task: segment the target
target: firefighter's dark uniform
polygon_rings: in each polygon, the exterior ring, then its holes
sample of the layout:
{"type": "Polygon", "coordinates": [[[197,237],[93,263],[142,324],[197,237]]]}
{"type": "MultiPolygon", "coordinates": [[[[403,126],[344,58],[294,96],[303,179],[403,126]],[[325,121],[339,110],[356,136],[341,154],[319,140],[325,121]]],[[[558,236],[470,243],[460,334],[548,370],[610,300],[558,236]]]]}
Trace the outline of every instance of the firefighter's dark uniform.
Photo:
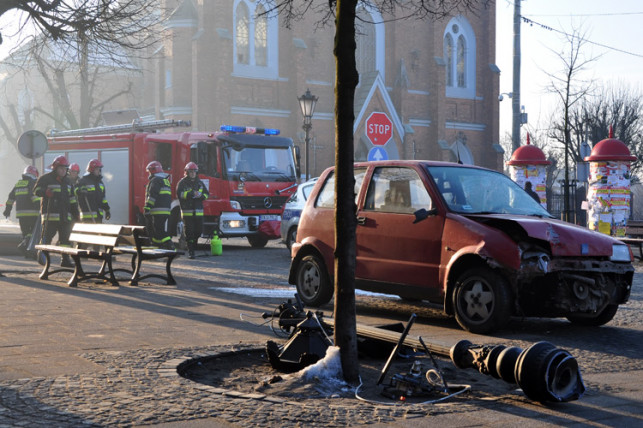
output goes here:
{"type": "Polygon", "coordinates": [[[6,206],[3,215],[9,218],[14,202],[16,203],[16,217],[19,222],[23,239],[19,247],[26,248],[39,217],[39,209],[40,197],[34,195],[33,191],[37,178],[30,174],[23,174],[22,177],[16,184],[10,193],[6,202],[6,206]]]}
{"type": "Polygon", "coordinates": [[[81,214],[81,221],[85,223],[101,223],[104,216],[109,218],[110,207],[106,199],[106,193],[104,184],[101,175],[95,175],[89,172],[78,181],[76,193],[81,214]]]}
{"type": "MultiPolygon", "coordinates": [[[[40,211],[42,216],[42,243],[46,244],[50,244],[54,236],[58,233],[59,246],[70,246],[69,238],[73,222],[77,220],[79,216],[78,206],[73,186],[68,176],[58,177],[56,174],[56,168],[51,172],[41,176],[35,184],[34,191],[35,195],[41,197],[40,211]],[[52,196],[48,198],[47,193],[47,189],[51,190],[52,196]]],[[[72,264],[68,256],[63,255],[63,260],[61,264],[66,265],[72,264]]]]}
{"type": "Polygon", "coordinates": [[[152,229],[152,243],[163,248],[174,248],[168,232],[168,224],[171,208],[171,185],[169,179],[169,174],[161,172],[151,175],[146,190],[146,200],[144,210],[144,214],[149,221],[152,229]]]}
{"type": "Polygon", "coordinates": [[[188,175],[180,180],[177,186],[177,196],[180,202],[182,217],[184,223],[188,250],[190,257],[194,257],[194,253],[198,239],[202,235],[204,210],[203,209],[203,201],[208,198],[209,193],[205,185],[197,176],[192,180],[188,175]]]}

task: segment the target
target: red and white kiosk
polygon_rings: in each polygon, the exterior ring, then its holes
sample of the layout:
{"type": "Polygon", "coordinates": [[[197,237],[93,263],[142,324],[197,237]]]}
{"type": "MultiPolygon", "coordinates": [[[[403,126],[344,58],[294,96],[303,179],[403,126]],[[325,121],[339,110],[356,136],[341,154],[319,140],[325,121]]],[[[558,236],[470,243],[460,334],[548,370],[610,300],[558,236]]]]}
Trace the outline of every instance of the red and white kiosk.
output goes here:
{"type": "Polygon", "coordinates": [[[546,166],[552,163],[546,159],[544,152],[539,148],[530,144],[530,138],[528,133],[526,145],[521,146],[514,151],[511,158],[507,163],[509,170],[511,179],[524,188],[527,182],[531,183],[532,189],[540,196],[540,204],[545,208],[547,207],[546,188],[546,166]]]}
{"type": "Polygon", "coordinates": [[[587,197],[588,221],[589,228],[612,236],[621,237],[625,236],[625,227],[630,214],[630,203],[631,199],[630,184],[630,168],[631,162],[637,160],[636,156],[632,155],[628,148],[622,141],[613,138],[613,131],[610,126],[609,138],[598,142],[593,148],[590,155],[583,160],[589,162],[589,185],[587,197]]]}

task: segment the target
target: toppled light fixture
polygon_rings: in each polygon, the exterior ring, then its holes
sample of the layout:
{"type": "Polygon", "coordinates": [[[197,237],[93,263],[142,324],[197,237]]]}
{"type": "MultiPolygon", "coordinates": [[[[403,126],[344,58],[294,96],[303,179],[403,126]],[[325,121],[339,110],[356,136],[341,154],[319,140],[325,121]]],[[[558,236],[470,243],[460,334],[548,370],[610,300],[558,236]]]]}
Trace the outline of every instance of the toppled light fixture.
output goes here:
{"type": "Polygon", "coordinates": [[[585,390],[578,364],[575,358],[566,351],[558,348],[552,344],[544,341],[536,343],[524,350],[517,347],[507,347],[503,345],[491,346],[485,346],[475,345],[465,339],[452,346],[450,353],[451,359],[455,366],[462,369],[469,368],[474,368],[482,373],[520,386],[527,397],[535,401],[544,402],[565,402],[579,399],[584,394],[585,390]]]}

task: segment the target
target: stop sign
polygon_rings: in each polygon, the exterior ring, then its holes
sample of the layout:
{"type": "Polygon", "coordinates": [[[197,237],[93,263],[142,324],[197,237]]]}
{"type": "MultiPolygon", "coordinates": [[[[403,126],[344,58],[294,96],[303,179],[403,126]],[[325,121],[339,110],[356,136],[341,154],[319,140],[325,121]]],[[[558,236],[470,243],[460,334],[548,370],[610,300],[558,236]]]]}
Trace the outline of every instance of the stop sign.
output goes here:
{"type": "Polygon", "coordinates": [[[380,112],[373,112],[366,121],[366,135],[373,145],[384,145],[392,138],[392,123],[387,114],[380,112]]]}

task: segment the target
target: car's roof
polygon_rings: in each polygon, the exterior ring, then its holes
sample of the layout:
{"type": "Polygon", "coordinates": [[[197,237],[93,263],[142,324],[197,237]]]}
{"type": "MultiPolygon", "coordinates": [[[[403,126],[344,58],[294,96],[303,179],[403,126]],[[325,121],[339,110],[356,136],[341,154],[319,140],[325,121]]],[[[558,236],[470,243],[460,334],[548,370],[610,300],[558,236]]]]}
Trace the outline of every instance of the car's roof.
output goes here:
{"type": "Polygon", "coordinates": [[[467,168],[482,169],[491,170],[488,168],[484,168],[479,166],[473,165],[462,164],[451,162],[427,160],[386,160],[384,161],[374,161],[356,162],[355,166],[361,167],[370,166],[410,166],[419,165],[431,167],[434,166],[460,167],[467,168]]]}

